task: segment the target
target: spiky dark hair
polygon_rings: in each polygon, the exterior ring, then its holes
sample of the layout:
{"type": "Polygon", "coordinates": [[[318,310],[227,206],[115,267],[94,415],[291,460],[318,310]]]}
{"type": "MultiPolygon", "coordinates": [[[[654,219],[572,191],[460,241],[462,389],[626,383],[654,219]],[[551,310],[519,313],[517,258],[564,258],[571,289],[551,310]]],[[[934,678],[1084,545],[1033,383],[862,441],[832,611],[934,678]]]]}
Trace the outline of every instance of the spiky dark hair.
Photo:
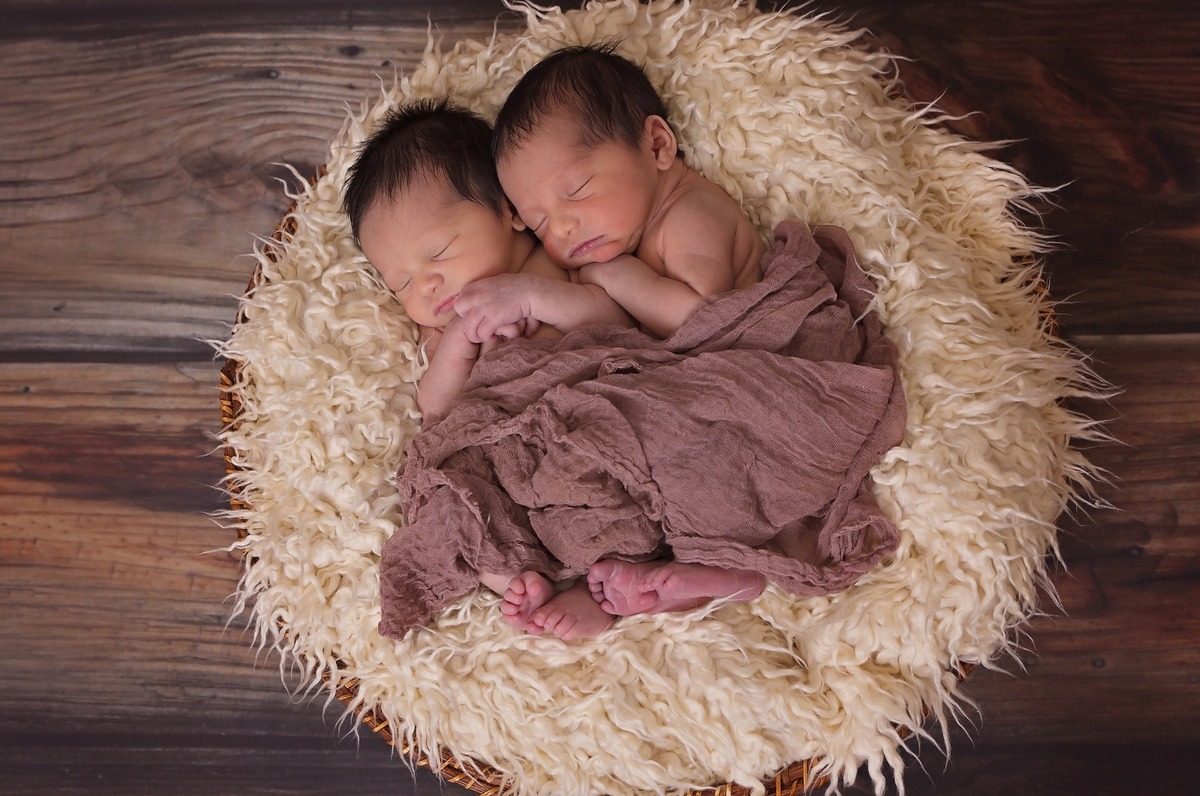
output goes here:
{"type": "Polygon", "coordinates": [[[365,140],[349,170],[343,194],[343,208],[349,217],[355,241],[359,243],[359,229],[364,216],[378,200],[390,200],[414,182],[423,178],[443,179],[463,199],[475,202],[500,214],[505,200],[491,155],[492,127],[477,115],[445,100],[417,100],[389,112],[381,126],[365,140]]]}
{"type": "Polygon", "coordinates": [[[531,68],[520,80],[508,96],[497,118],[492,145],[493,156],[503,157],[529,137],[535,128],[547,115],[562,110],[585,122],[580,125],[581,145],[592,146],[607,141],[617,141],[632,146],[640,144],[645,118],[656,115],[667,121],[667,110],[661,98],[640,67],[615,53],[616,43],[610,42],[557,50],[531,68]]]}

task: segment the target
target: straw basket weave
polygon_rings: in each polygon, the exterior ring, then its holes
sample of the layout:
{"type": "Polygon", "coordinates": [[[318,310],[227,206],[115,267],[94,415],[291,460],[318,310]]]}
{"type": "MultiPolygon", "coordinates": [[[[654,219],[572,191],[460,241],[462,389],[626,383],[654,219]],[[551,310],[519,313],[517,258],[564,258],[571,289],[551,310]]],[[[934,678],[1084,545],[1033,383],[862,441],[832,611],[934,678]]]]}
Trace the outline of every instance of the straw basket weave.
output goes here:
{"type": "Polygon", "coordinates": [[[1014,632],[1053,590],[1047,571],[1059,512],[1088,491],[1096,473],[1073,443],[1100,436],[1093,422],[1067,411],[1065,398],[1094,395],[1103,388],[1079,355],[1059,340],[1037,262],[1048,242],[1020,220],[1042,191],[940,124],[936,111],[904,100],[893,57],[863,48],[859,34],[823,19],[717,0],[605,0],[571,12],[521,6],[528,30],[440,51],[432,44],[420,66],[353,114],[333,145],[324,171],[300,189],[271,241],[256,250],[259,266],[244,296],[229,341],[222,343],[221,404],[230,508],[245,566],[237,609],[251,611],[258,641],[336,696],[363,724],[421,765],[477,793],[691,792],[731,794],[789,794],[851,783],[864,765],[878,791],[903,774],[906,736],[939,734],[942,746],[969,699],[957,691],[964,672],[1015,651],[1014,632]],[[522,71],[555,47],[616,38],[661,91],[691,166],[723,186],[763,231],[788,218],[845,227],[877,289],[880,317],[897,346],[909,410],[907,437],[871,472],[877,498],[902,534],[896,555],[840,595],[797,601],[772,588],[755,602],[721,606],[718,615],[627,620],[603,642],[536,643],[503,625],[490,595],[480,592],[400,643],[378,638],[377,554],[397,514],[393,477],[405,440],[418,431],[411,384],[417,376],[414,329],[352,244],[339,194],[353,150],[393,106],[413,98],[447,95],[490,119],[522,71]],[[726,683],[739,705],[697,723],[673,679],[677,667],[706,695],[726,683]],[[326,433],[342,421],[383,453],[367,462],[369,479],[342,466],[367,457],[343,438],[330,448],[326,433]],[[619,650],[639,681],[583,682],[611,650],[619,650]],[[593,739],[567,714],[584,687],[603,725],[593,739]],[[560,748],[547,756],[522,721],[528,716],[560,748]],[[286,404],[279,424],[271,401],[291,401],[308,390],[321,392],[310,404],[286,404]],[[677,657],[661,659],[664,622],[677,657]],[[623,724],[629,704],[653,706],[623,724]],[[369,403],[370,421],[348,414],[369,403]],[[328,570],[345,559],[350,577],[328,570]],[[545,694],[519,686],[536,680],[545,694]],[[462,663],[449,673],[435,663],[462,663]],[[554,716],[533,714],[553,704],[554,716]]]}

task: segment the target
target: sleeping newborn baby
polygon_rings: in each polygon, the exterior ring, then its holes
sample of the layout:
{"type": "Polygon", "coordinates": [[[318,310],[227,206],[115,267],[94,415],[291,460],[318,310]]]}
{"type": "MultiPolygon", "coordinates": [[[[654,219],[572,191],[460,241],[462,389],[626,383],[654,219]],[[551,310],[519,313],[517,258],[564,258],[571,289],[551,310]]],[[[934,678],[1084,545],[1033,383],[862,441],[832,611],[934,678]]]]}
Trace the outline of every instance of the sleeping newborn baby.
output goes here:
{"type": "MultiPolygon", "coordinates": [[[[350,171],[343,202],[357,243],[420,330],[420,338],[429,363],[418,385],[418,403],[427,426],[442,418],[462,390],[481,352],[518,335],[554,334],[593,323],[628,325],[627,315],[599,288],[576,283],[568,272],[556,266],[514,213],[501,191],[490,154],[491,128],[481,118],[443,102],[420,102],[394,112],[365,143],[350,171]],[[518,304],[523,312],[509,322],[490,325],[485,309],[497,298],[518,304]],[[470,291],[486,282],[487,290],[470,291]]],[[[560,594],[544,576],[529,570],[512,577],[490,572],[478,572],[479,581],[504,597],[502,611],[513,626],[533,632],[549,630],[564,636],[598,633],[614,621],[593,599],[584,580],[560,594]]]]}

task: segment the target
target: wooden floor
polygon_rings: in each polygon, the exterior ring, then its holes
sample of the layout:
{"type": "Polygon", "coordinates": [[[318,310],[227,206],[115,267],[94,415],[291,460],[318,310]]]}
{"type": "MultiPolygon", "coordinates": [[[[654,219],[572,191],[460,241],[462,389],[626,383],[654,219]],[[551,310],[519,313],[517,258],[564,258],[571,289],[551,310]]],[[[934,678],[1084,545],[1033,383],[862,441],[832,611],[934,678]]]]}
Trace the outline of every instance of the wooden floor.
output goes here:
{"type": "MultiPolygon", "coordinates": [[[[239,566],[223,549],[233,537],[205,515],[221,507],[217,371],[206,339],[223,338],[253,264],[246,256],[255,235],[269,234],[288,202],[279,182],[316,172],[346,111],[421,55],[428,14],[447,41],[490,32],[499,4],[482,0],[426,3],[276,0],[93,3],[88,0],[0,0],[0,665],[0,794],[220,794],[437,793],[429,774],[413,777],[375,736],[349,737],[320,699],[290,698],[273,656],[255,657],[240,620],[227,624],[239,566]]],[[[975,138],[1017,140],[999,153],[1041,185],[1061,187],[1043,221],[1065,246],[1047,262],[1064,335],[1094,357],[1096,370],[1126,391],[1108,405],[1082,405],[1122,441],[1091,454],[1113,477],[1100,496],[1114,505],[1061,522],[1068,571],[1056,578],[1066,611],[1031,623],[1021,672],[972,674],[967,688],[980,705],[974,726],[956,734],[950,763],[927,743],[907,776],[909,794],[1192,794],[1200,772],[1200,247],[1200,13],[1190,1],[885,2],[814,5],[852,13],[892,50],[915,59],[904,71],[911,94],[956,112],[982,111],[956,124],[975,138]]]]}

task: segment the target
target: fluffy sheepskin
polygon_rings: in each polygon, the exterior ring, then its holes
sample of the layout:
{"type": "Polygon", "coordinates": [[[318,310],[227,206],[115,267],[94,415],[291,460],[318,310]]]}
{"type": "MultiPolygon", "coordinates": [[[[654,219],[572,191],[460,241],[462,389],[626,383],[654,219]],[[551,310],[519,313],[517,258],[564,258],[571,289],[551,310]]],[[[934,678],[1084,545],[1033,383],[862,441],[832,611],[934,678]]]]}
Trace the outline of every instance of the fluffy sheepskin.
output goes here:
{"type": "Polygon", "coordinates": [[[234,547],[246,554],[236,611],[249,611],[259,642],[302,670],[310,689],[351,684],[355,708],[385,716],[398,742],[432,754],[438,748],[495,767],[520,794],[658,793],[730,782],[762,792],[761,780],[792,761],[811,758],[835,783],[852,781],[864,763],[877,790],[904,783],[901,727],[920,732],[928,709],[938,743],[963,706],[955,672],[964,662],[991,665],[1014,645],[1014,630],[1036,611],[1060,511],[1088,489],[1095,474],[1072,443],[1095,432],[1062,401],[1099,388],[1080,358],[1050,332],[1035,259],[1047,242],[1014,214],[1040,192],[1015,171],[944,128],[934,107],[915,107],[902,96],[895,59],[861,45],[861,32],[798,12],[764,13],[745,3],[612,0],[567,13],[521,6],[528,31],[461,43],[446,53],[431,43],[419,68],[361,105],[332,144],[325,174],[295,195],[294,232],[258,248],[259,277],[221,354],[242,364],[231,394],[242,403],[239,418],[221,434],[237,468],[226,485],[241,501],[227,515],[246,535],[234,547]],[[516,633],[501,621],[496,596],[482,591],[450,609],[433,627],[398,643],[379,637],[378,555],[401,517],[393,479],[407,442],[421,429],[413,389],[420,370],[415,327],[354,247],[339,194],[356,146],[391,107],[410,98],[447,95],[491,119],[520,74],[554,48],[619,38],[619,52],[644,66],[666,101],[690,165],[726,188],[765,233],[786,217],[846,227],[879,290],[877,308],[897,345],[909,404],[907,437],[873,471],[878,499],[903,534],[896,556],[839,596],[797,601],[772,588],[755,602],[719,605],[690,614],[627,618],[596,640],[569,643],[516,633]]]}

